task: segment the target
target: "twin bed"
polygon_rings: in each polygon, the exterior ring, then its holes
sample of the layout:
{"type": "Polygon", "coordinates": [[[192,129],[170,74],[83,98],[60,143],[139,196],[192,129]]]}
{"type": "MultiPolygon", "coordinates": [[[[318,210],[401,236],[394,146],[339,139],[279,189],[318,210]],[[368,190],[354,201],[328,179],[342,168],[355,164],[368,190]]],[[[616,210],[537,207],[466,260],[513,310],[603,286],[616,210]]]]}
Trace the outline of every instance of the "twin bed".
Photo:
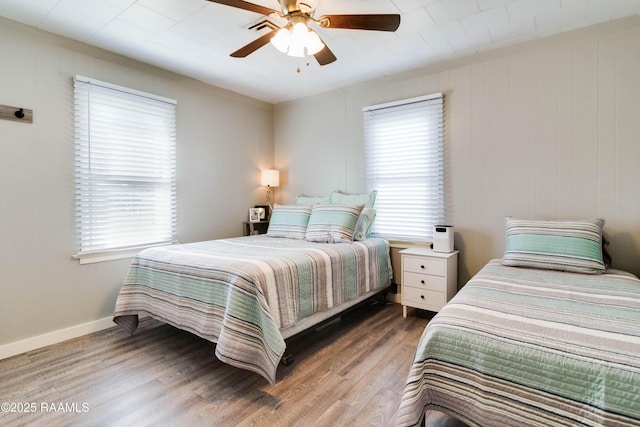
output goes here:
{"type": "Polygon", "coordinates": [[[545,223],[507,219],[507,239],[504,259],[490,260],[429,323],[418,344],[396,419],[396,426],[419,425],[425,414],[425,410],[442,412],[470,426],[640,426],[640,280],[626,272],[604,268],[600,245],[602,223],[595,221],[575,223],[545,223]]]}

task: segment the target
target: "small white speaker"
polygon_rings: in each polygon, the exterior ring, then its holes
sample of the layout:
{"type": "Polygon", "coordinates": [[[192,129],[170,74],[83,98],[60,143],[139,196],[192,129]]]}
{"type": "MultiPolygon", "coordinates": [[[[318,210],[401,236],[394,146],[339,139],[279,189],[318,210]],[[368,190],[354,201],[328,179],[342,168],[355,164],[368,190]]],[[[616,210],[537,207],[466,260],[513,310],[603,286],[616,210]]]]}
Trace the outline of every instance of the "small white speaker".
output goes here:
{"type": "Polygon", "coordinates": [[[454,251],[454,237],[453,226],[449,225],[435,225],[433,233],[433,245],[432,247],[434,252],[440,252],[449,253],[454,251]]]}

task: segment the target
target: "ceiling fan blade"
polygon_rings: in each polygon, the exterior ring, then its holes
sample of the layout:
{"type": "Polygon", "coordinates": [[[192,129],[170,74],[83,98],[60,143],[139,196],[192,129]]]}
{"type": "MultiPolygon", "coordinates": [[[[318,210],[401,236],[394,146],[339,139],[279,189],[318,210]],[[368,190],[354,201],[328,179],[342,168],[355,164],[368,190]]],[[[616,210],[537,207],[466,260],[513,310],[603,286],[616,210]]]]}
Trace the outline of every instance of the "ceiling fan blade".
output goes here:
{"type": "Polygon", "coordinates": [[[320,26],[327,28],[356,29],[361,30],[396,31],[400,24],[400,14],[360,14],[358,15],[323,15],[317,20],[320,26]]]}
{"type": "Polygon", "coordinates": [[[318,63],[322,66],[327,65],[333,62],[337,59],[333,53],[329,48],[323,40],[323,42],[326,46],[314,55],[318,63]]]}
{"type": "Polygon", "coordinates": [[[279,29],[275,29],[270,32],[262,36],[257,39],[234,52],[229,55],[232,57],[239,58],[243,58],[269,43],[271,39],[276,34],[279,29]]]}
{"type": "Polygon", "coordinates": [[[269,8],[242,0],[207,0],[213,3],[216,3],[250,11],[265,15],[270,15],[274,13],[279,15],[279,12],[269,8]]]}

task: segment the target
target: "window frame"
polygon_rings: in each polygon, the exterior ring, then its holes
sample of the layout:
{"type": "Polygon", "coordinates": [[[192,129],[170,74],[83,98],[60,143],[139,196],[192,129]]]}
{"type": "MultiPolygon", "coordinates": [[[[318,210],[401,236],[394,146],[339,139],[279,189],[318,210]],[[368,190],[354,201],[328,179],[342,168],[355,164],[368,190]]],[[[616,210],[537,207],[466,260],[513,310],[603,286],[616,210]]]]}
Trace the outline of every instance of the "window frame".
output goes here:
{"type": "Polygon", "coordinates": [[[433,226],[446,223],[445,164],[445,115],[444,94],[439,93],[363,107],[363,119],[365,184],[367,191],[377,190],[376,219],[373,226],[372,235],[385,238],[393,242],[413,242],[426,243],[433,240],[433,226]],[[390,151],[389,144],[396,144],[390,151]],[[411,121],[403,124],[399,121],[411,121]],[[388,151],[384,152],[385,145],[388,151]]]}
{"type": "Polygon", "coordinates": [[[176,106],[176,100],[77,75],[73,77],[74,91],[75,213],[76,253],[72,256],[82,264],[131,257],[144,248],[177,242],[176,106]]]}

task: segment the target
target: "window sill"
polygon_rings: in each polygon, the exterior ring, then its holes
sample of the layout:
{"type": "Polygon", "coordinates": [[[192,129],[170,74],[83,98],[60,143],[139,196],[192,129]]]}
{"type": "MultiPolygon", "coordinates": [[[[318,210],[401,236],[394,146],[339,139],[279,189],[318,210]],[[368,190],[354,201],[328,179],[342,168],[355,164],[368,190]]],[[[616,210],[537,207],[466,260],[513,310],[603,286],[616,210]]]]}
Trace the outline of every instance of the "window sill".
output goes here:
{"type": "Polygon", "coordinates": [[[137,250],[135,251],[131,251],[115,253],[110,253],[87,255],[75,255],[74,258],[78,260],[80,265],[88,264],[111,261],[128,258],[132,258],[141,251],[137,250]]]}
{"type": "Polygon", "coordinates": [[[431,242],[421,241],[406,241],[390,240],[389,243],[391,248],[404,249],[417,246],[422,247],[429,247],[431,246],[431,242]]]}
{"type": "MultiPolygon", "coordinates": [[[[168,245],[173,243],[163,243],[154,245],[144,246],[134,248],[124,249],[120,251],[102,252],[87,254],[79,254],[73,255],[74,259],[78,260],[80,265],[111,261],[135,257],[140,251],[148,248],[168,245]]],[[[176,244],[179,242],[175,242],[172,244],[176,244]]]]}

